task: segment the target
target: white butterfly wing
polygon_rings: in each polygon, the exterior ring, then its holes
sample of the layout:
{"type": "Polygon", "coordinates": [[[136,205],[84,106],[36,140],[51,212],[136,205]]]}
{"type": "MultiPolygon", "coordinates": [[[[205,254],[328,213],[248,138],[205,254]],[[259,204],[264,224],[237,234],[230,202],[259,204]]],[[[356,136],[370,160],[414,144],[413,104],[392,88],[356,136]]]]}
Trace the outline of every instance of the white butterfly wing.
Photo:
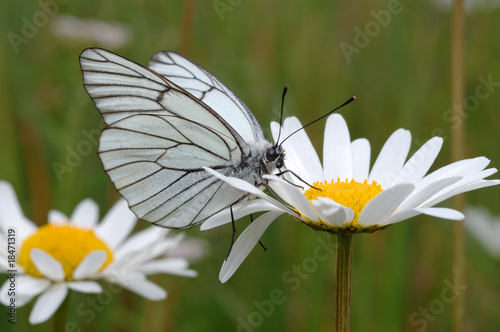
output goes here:
{"type": "Polygon", "coordinates": [[[243,193],[216,179],[200,167],[206,166],[211,167],[226,175],[231,175],[235,166],[241,163],[242,155],[248,153],[248,146],[236,132],[213,111],[181,88],[150,70],[115,54],[101,49],[86,49],[80,56],[85,88],[96,104],[108,126],[102,132],[99,145],[99,155],[106,171],[117,189],[126,199],[137,216],[155,224],[171,228],[188,228],[200,223],[212,215],[245,197],[243,193]]]}
{"type": "Polygon", "coordinates": [[[150,69],[178,85],[189,92],[194,96],[213,109],[248,142],[265,140],[265,136],[261,126],[249,108],[238,96],[202,67],[184,57],[177,53],[169,51],[163,51],[154,54],[148,65],[150,69]]]}

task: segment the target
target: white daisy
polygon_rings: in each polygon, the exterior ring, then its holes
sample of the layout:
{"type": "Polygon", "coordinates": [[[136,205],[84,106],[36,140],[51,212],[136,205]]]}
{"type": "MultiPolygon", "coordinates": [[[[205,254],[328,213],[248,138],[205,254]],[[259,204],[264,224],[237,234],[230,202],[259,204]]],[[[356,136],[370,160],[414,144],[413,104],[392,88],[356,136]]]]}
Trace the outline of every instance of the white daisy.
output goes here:
{"type": "Polygon", "coordinates": [[[137,221],[124,200],[118,201],[98,225],[98,205],[88,198],[80,203],[69,218],[62,213],[54,210],[49,212],[49,223],[39,228],[24,216],[12,186],[6,182],[0,180],[0,244],[7,249],[7,242],[13,246],[12,252],[0,251],[0,272],[14,274],[15,286],[15,296],[9,295],[10,281],[6,281],[0,289],[0,302],[6,305],[14,299],[16,307],[21,307],[40,294],[34,305],[29,318],[31,324],[42,323],[51,317],[59,307],[67,295],[69,289],[86,293],[100,293],[103,288],[94,280],[101,279],[118,284],[150,300],[160,300],[166,298],[166,293],[161,287],[147,280],[146,275],[158,273],[165,273],[193,277],[197,275],[196,271],[188,269],[188,262],[183,258],[168,258],[162,257],[182,240],[183,234],[166,239],[169,230],[150,227],[127,238],[137,221]]]}
{"type": "Polygon", "coordinates": [[[82,19],[74,16],[66,15],[56,15],[50,22],[50,28],[52,33],[58,38],[78,41],[90,44],[96,43],[107,48],[121,48],[125,46],[130,42],[132,35],[130,27],[124,24],[115,22],[108,22],[91,19],[82,19]]]}
{"type": "Polygon", "coordinates": [[[464,224],[467,230],[475,237],[478,242],[482,244],[493,257],[500,259],[500,218],[493,215],[485,208],[483,208],[468,206],[465,211],[466,218],[464,224]]]}
{"type": "MultiPolygon", "coordinates": [[[[348,128],[342,116],[336,114],[329,117],[326,124],[322,165],[306,133],[301,130],[282,143],[287,155],[285,162],[286,168],[294,172],[301,180],[289,174],[285,177],[287,181],[272,175],[266,176],[272,189],[281,199],[274,199],[252,185],[239,179],[226,177],[212,170],[206,170],[237,188],[250,193],[262,199],[243,202],[232,207],[235,220],[253,213],[268,211],[250,225],[240,236],[222,267],[219,278],[223,282],[228,280],[253,248],[269,225],[282,213],[288,213],[297,220],[315,229],[336,233],[372,232],[420,214],[454,220],[463,220],[463,214],[452,209],[433,206],[450,197],[471,190],[498,184],[500,180],[483,180],[498,170],[486,168],[490,161],[484,157],[462,160],[443,167],[425,176],[439,152],[443,142],[442,138],[434,137],[425,144],[406,162],[411,144],[411,133],[405,129],[398,129],[387,140],[370,171],[370,145],[367,139],[358,139],[351,142],[348,128]]],[[[230,210],[224,210],[206,221],[202,226],[203,230],[231,222],[230,210]]],[[[291,117],[284,120],[282,138],[302,127],[297,118],[291,117]]],[[[273,122],[271,127],[275,141],[278,135],[279,125],[273,122]]]]}

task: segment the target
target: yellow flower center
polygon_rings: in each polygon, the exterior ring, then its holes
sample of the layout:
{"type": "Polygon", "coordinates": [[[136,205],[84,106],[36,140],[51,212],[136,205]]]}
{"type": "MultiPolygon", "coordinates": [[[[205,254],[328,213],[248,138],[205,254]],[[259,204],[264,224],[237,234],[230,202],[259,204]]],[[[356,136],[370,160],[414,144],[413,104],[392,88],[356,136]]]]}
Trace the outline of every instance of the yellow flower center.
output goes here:
{"type": "Polygon", "coordinates": [[[64,271],[66,281],[72,281],[74,271],[84,258],[92,251],[101,249],[107,252],[107,258],[101,270],[113,260],[113,254],[110,248],[100,239],[95,234],[92,229],[84,229],[68,224],[60,224],[56,225],[48,224],[39,228],[38,231],[26,239],[21,246],[18,263],[26,270],[26,273],[36,277],[42,277],[42,275],[37,269],[33,263],[30,256],[31,249],[35,248],[40,249],[51,255],[55,259],[62,264],[64,271]]]}
{"type": "MultiPolygon", "coordinates": [[[[336,181],[332,180],[329,184],[327,181],[313,183],[313,188],[308,189],[305,193],[306,198],[310,201],[315,200],[319,197],[323,197],[332,199],[337,203],[352,209],[354,213],[354,219],[349,223],[341,227],[344,228],[348,228],[354,231],[358,228],[358,221],[359,215],[369,201],[383,191],[382,186],[375,181],[372,181],[370,185],[365,178],[364,182],[359,182],[354,180],[350,180],[341,181],[339,177],[336,181]],[[314,189],[316,188],[321,190],[314,189]]],[[[323,228],[326,228],[322,221],[320,222],[324,225],[318,225],[323,228]]]]}

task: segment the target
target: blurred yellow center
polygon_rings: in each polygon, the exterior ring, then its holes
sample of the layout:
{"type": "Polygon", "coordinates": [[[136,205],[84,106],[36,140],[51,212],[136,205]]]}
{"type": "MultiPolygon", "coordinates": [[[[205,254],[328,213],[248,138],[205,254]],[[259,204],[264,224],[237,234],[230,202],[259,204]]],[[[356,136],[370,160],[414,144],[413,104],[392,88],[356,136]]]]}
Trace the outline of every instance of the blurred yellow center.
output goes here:
{"type": "Polygon", "coordinates": [[[369,201],[383,191],[381,186],[375,180],[369,185],[366,179],[361,183],[354,180],[347,181],[349,180],[341,181],[339,177],[336,181],[332,180],[329,184],[327,181],[313,183],[314,188],[308,189],[305,193],[306,198],[309,200],[315,200],[319,197],[323,197],[332,199],[337,203],[352,209],[354,213],[354,218],[350,226],[357,227],[359,215],[369,201]],[[316,188],[321,190],[314,189],[316,188]]]}
{"type": "Polygon", "coordinates": [[[25,240],[21,246],[19,258],[19,263],[26,271],[29,274],[36,277],[42,277],[42,275],[37,269],[31,260],[30,253],[33,248],[37,248],[49,254],[55,259],[62,264],[64,271],[66,281],[72,281],[74,271],[84,258],[91,252],[95,250],[104,250],[107,254],[107,259],[101,270],[113,260],[113,256],[112,252],[105,243],[96,236],[93,230],[80,228],[69,224],[60,224],[56,225],[48,224],[39,228],[38,231],[25,240]]]}

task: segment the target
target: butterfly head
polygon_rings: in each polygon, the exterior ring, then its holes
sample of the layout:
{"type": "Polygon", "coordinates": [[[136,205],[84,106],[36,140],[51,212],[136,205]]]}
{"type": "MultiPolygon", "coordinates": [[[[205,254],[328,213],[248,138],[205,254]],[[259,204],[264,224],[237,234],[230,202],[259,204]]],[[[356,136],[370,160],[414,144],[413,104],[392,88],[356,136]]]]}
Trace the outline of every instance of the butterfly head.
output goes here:
{"type": "Polygon", "coordinates": [[[266,157],[267,161],[273,163],[277,169],[284,167],[284,159],[285,153],[283,148],[279,145],[276,145],[269,147],[266,152],[266,157]]]}

